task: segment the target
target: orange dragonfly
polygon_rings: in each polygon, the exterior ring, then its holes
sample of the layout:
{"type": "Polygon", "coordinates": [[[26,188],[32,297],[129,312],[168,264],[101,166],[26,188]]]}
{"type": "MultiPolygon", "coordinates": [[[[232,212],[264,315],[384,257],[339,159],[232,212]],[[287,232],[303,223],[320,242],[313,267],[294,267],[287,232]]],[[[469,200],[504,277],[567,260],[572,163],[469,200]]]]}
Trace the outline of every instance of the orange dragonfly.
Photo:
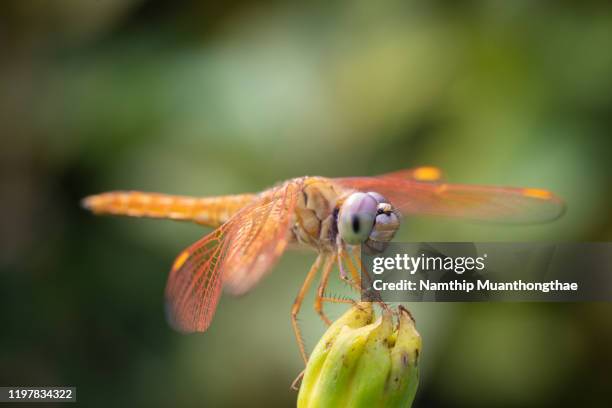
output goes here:
{"type": "Polygon", "coordinates": [[[288,180],[260,193],[201,198],[138,192],[111,192],[90,196],[83,200],[84,207],[95,213],[192,221],[215,229],[179,254],[173,263],[165,292],[171,325],[181,332],[205,332],[210,325],[223,288],[233,294],[244,294],[254,287],[274,265],[291,242],[313,247],[319,253],[299,291],[291,311],[291,320],[302,358],[308,360],[296,318],[306,292],[322,269],[314,306],[316,311],[326,323],[330,323],[323,310],[324,302],[353,302],[325,296],[326,287],[335,263],[339,265],[340,277],[359,289],[359,275],[351,257],[363,244],[370,251],[381,251],[398,230],[402,216],[420,214],[514,223],[528,223],[549,221],[559,217],[564,211],[564,203],[549,191],[535,188],[516,188],[450,184],[443,181],[440,170],[435,167],[421,167],[370,177],[329,178],[319,177],[304,177],[288,180]]]}

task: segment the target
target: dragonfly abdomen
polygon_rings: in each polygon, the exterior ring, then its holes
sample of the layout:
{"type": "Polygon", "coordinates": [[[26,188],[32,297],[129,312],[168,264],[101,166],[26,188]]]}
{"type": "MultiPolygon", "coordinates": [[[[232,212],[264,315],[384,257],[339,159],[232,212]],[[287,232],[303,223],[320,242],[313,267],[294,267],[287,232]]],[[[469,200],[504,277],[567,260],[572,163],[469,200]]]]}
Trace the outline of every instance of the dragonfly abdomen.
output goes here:
{"type": "Polygon", "coordinates": [[[114,191],[86,197],[83,201],[83,206],[98,214],[105,214],[167,219],[192,221],[206,226],[217,227],[225,222],[240,209],[254,200],[257,196],[253,194],[244,194],[201,198],[134,191],[114,191]]]}

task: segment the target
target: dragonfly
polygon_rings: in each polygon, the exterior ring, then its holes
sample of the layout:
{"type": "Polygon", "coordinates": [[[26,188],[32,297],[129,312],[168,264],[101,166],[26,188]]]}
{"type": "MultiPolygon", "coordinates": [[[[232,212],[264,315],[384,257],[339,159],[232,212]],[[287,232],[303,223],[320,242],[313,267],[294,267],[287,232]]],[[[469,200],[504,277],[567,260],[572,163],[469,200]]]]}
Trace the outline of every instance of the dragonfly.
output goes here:
{"type": "Polygon", "coordinates": [[[439,168],[430,165],[369,177],[332,178],[309,176],[290,179],[261,192],[211,197],[191,197],[132,191],[115,191],[89,196],[83,199],[82,205],[96,214],[102,214],[190,221],[215,229],[178,254],[172,265],[165,291],[169,323],[180,332],[205,332],[211,324],[223,289],[233,295],[241,295],[250,291],[273,267],[288,247],[295,244],[312,248],[317,252],[317,257],[307,274],[291,308],[291,322],[301,356],[306,364],[308,358],[297,319],[306,293],[321,273],[314,301],[314,310],[327,325],[331,323],[324,310],[325,303],[353,303],[350,299],[327,296],[326,290],[330,277],[337,263],[340,278],[359,289],[358,253],[360,249],[379,252],[394,238],[403,218],[414,215],[427,215],[464,218],[470,220],[509,223],[536,223],[554,220],[564,213],[564,203],[558,196],[545,189],[452,184],[445,181],[439,168]]]}

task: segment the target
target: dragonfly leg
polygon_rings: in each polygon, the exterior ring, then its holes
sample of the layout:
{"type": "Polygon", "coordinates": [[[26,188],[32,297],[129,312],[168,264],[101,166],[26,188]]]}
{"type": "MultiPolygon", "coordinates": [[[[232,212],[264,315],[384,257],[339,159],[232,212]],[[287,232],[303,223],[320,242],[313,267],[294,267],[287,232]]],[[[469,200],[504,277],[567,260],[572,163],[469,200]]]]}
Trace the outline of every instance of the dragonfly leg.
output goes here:
{"type": "MultiPolygon", "coordinates": [[[[349,270],[353,280],[348,279],[348,277],[343,278],[344,281],[349,284],[352,288],[361,293],[363,299],[363,291],[361,279],[359,272],[359,270],[365,270],[361,258],[358,246],[353,251],[357,265],[354,264],[348,251],[339,251],[338,258],[339,258],[338,262],[346,262],[346,265],[349,270]]],[[[375,292],[371,295],[376,297],[370,300],[379,305],[383,310],[391,310],[389,306],[384,302],[382,300],[377,292],[375,292]]],[[[366,279],[370,278],[365,274],[366,279]]]]}
{"type": "MultiPolygon", "coordinates": [[[[374,297],[373,301],[379,305],[382,309],[393,312],[391,308],[381,299],[379,293],[375,292],[373,295],[374,297]]],[[[356,250],[354,254],[356,263],[359,267],[361,271],[364,271],[365,269],[362,262],[360,251],[356,250]]],[[[347,257],[350,264],[349,268],[353,272],[357,273],[354,266],[351,261],[350,257],[347,257]]],[[[371,286],[370,276],[368,274],[364,274],[365,277],[367,281],[371,286]]],[[[359,281],[360,291],[363,287],[360,279],[359,281]]]]}
{"type": "Polygon", "coordinates": [[[330,274],[333,268],[335,261],[333,256],[329,256],[326,261],[325,265],[324,265],[320,284],[319,284],[314,303],[314,308],[326,325],[331,325],[331,322],[324,312],[323,309],[323,302],[328,299],[333,299],[324,297],[326,287],[327,287],[330,274]]]}
{"type": "Polygon", "coordinates": [[[361,278],[360,273],[363,269],[362,268],[363,266],[361,262],[360,247],[354,247],[352,251],[354,256],[356,260],[356,267],[353,263],[350,254],[347,256],[348,266],[353,280],[361,289],[361,278]]]}
{"type": "Polygon", "coordinates": [[[348,284],[354,289],[359,292],[361,292],[361,281],[357,269],[350,258],[350,254],[341,247],[339,247],[338,254],[338,260],[340,271],[341,269],[340,277],[344,282],[348,284]],[[349,270],[351,275],[351,279],[345,274],[347,273],[342,273],[344,263],[349,270]]]}
{"type": "Polygon", "coordinates": [[[322,262],[326,255],[322,253],[318,255],[318,256],[308,273],[291,308],[291,322],[301,355],[306,365],[308,359],[300,329],[297,320],[297,316],[300,310],[305,295],[320,268],[322,262]]]}
{"type": "MultiPolygon", "coordinates": [[[[358,302],[349,298],[342,298],[330,296],[317,296],[315,302],[320,301],[321,307],[320,305],[321,311],[317,310],[317,313],[319,313],[323,321],[329,326],[331,322],[323,311],[322,306],[325,303],[337,303],[354,305],[358,302]]],[[[315,309],[317,308],[317,304],[315,303],[315,309]]]]}
{"type": "Polygon", "coordinates": [[[343,241],[340,235],[338,235],[337,238],[336,242],[337,250],[337,258],[339,270],[339,273],[341,280],[346,281],[348,278],[345,270],[343,265],[342,258],[343,255],[345,250],[345,246],[343,241]]]}
{"type": "Polygon", "coordinates": [[[299,390],[305,371],[305,368],[293,381],[290,387],[292,390],[297,391],[299,390]]]}

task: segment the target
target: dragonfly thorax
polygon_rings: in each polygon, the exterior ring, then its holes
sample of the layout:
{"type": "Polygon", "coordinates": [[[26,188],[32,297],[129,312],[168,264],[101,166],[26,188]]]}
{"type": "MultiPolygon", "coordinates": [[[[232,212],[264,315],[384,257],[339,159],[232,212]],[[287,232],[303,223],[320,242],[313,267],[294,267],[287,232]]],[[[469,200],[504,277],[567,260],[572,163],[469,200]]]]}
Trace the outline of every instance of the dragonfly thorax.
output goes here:
{"type": "Polygon", "coordinates": [[[318,250],[331,251],[335,250],[335,244],[337,232],[334,213],[337,203],[342,195],[343,189],[336,186],[330,179],[319,177],[305,177],[301,193],[297,198],[295,214],[295,223],[292,230],[293,236],[296,241],[313,247],[318,250]]]}

